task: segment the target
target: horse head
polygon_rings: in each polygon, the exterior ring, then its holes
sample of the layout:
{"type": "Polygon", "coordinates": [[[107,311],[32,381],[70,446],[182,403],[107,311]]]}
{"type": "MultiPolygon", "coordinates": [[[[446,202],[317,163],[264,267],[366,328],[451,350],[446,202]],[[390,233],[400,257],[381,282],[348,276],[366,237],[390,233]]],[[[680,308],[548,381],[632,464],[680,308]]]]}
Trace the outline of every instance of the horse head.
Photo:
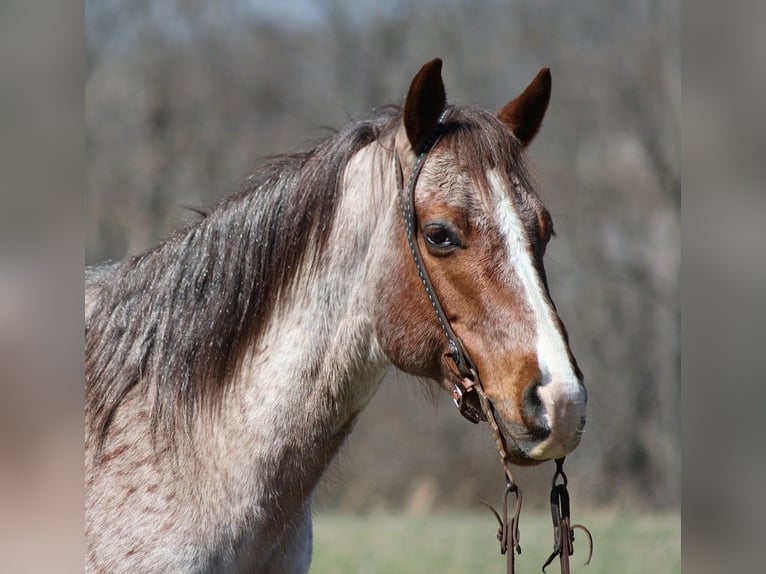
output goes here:
{"type": "Polygon", "coordinates": [[[507,448],[510,462],[527,465],[564,456],[578,446],[585,422],[587,395],[579,368],[569,346],[567,333],[550,295],[543,262],[547,244],[554,233],[551,216],[532,187],[524,165],[524,151],[538,131],[550,100],[551,80],[549,69],[542,69],[525,90],[494,115],[475,108],[454,109],[445,119],[446,99],[439,59],[426,63],[411,83],[393,146],[400,181],[407,182],[416,170],[413,182],[414,227],[412,235],[434,293],[423,288],[417,265],[413,263],[401,215],[395,221],[377,290],[375,316],[376,335],[388,359],[403,371],[437,381],[448,391],[461,380],[444,326],[439,321],[430,297],[438,299],[447,322],[473,362],[507,448]]]}

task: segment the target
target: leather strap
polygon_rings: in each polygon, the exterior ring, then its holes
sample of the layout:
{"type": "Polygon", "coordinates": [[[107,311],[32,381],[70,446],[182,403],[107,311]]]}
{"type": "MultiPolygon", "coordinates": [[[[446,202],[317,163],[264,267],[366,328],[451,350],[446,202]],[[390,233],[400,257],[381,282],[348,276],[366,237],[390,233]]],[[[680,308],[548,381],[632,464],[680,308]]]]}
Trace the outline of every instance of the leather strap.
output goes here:
{"type": "Polygon", "coordinates": [[[570,525],[570,505],[567,487],[568,479],[563,469],[564,457],[555,460],[557,467],[551,485],[550,499],[551,513],[554,532],[554,549],[542,567],[543,572],[558,555],[562,574],[570,574],[569,558],[574,552],[574,529],[581,529],[586,535],[589,542],[589,555],[584,565],[588,565],[591,559],[593,550],[593,542],[591,533],[586,527],[580,524],[570,525]],[[559,478],[562,482],[558,483],[559,478]]]}
{"type": "Polygon", "coordinates": [[[434,147],[442,133],[444,125],[452,110],[448,106],[437,120],[436,127],[416,159],[405,188],[403,184],[403,172],[396,153],[394,157],[398,197],[409,248],[419,277],[447,341],[449,350],[447,354],[455,364],[461,380],[454,385],[452,393],[453,399],[461,414],[472,423],[487,421],[493,432],[505,473],[506,485],[502,518],[490,505],[483,503],[494,513],[499,523],[498,537],[502,554],[506,555],[508,574],[513,574],[515,554],[520,552],[518,524],[522,500],[521,492],[512,475],[505,442],[495,419],[491,402],[483,391],[478,370],[457,334],[453,330],[434,289],[415,238],[417,227],[417,218],[415,208],[415,187],[429,151],[434,147]],[[513,514],[509,521],[508,508],[508,498],[512,493],[516,498],[513,514]]]}
{"type": "Polygon", "coordinates": [[[396,166],[398,197],[409,248],[419,277],[448,344],[448,355],[455,365],[461,380],[454,385],[452,393],[454,402],[463,416],[475,424],[488,419],[474,392],[479,380],[478,371],[461,341],[452,328],[434,289],[415,238],[417,227],[417,218],[415,208],[415,187],[427,156],[440,137],[445,123],[452,109],[447,107],[438,118],[435,129],[417,157],[406,187],[403,186],[403,173],[396,154],[393,155],[396,166]]]}

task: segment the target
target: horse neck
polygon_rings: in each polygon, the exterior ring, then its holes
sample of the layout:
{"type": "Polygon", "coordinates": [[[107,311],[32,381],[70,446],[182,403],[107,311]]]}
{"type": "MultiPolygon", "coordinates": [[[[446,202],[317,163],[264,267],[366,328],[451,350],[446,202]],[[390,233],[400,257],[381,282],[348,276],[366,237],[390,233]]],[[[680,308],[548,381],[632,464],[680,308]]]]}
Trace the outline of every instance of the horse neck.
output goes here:
{"type": "Polygon", "coordinates": [[[231,403],[221,409],[209,449],[200,459],[208,461],[218,476],[227,472],[233,492],[238,491],[245,501],[279,498],[280,513],[299,510],[362,410],[374,393],[387,364],[377,342],[374,329],[374,287],[380,255],[394,202],[393,177],[387,168],[391,156],[375,142],[357,153],[346,167],[342,196],[330,239],[327,243],[318,272],[297,284],[258,344],[249,350],[226,398],[231,403]]]}

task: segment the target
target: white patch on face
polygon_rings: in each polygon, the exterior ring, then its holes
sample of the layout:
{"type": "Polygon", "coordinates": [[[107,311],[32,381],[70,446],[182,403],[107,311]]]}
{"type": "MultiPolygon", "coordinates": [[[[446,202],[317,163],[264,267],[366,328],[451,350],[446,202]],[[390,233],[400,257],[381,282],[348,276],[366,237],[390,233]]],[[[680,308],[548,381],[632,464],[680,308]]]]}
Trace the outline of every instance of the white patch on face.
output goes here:
{"type": "Polygon", "coordinates": [[[578,380],[570,361],[565,341],[555,322],[553,310],[547,299],[544,287],[533,263],[524,226],[517,212],[503,179],[495,169],[487,173],[495,205],[496,220],[505,241],[509,269],[513,270],[523,287],[525,298],[534,316],[536,335],[536,355],[543,378],[538,394],[545,408],[547,421],[551,429],[549,437],[528,453],[533,458],[542,459],[557,458],[571,451],[579,441],[578,429],[585,414],[586,396],[584,389],[578,380]]]}

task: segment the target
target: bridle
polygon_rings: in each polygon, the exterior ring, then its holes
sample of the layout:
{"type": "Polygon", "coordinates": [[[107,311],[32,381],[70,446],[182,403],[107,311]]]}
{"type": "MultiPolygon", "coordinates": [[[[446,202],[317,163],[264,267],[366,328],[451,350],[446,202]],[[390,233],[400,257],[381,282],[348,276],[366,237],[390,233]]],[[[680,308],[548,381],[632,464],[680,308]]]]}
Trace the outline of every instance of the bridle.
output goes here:
{"type": "MultiPolygon", "coordinates": [[[[478,398],[477,390],[480,386],[477,369],[451,325],[435,292],[418,246],[415,240],[415,233],[417,222],[414,200],[414,189],[428,153],[438,140],[445,122],[451,111],[450,107],[446,108],[439,117],[436,128],[417,157],[410,175],[406,189],[402,185],[402,171],[400,166],[395,170],[399,179],[398,184],[398,196],[408,243],[418,274],[442,330],[447,340],[449,349],[448,356],[454,362],[460,377],[460,382],[455,383],[452,392],[453,399],[461,414],[470,421],[476,424],[487,419],[487,412],[478,398]]],[[[394,158],[398,165],[398,157],[394,153],[394,158]]]]}
{"type": "MultiPolygon", "coordinates": [[[[460,379],[452,388],[452,397],[461,415],[475,424],[485,420],[492,430],[504,470],[506,483],[501,515],[489,504],[481,502],[491,510],[499,522],[498,537],[501,553],[506,555],[507,573],[513,574],[515,554],[521,552],[518,526],[522,500],[521,491],[513,478],[505,440],[496,421],[492,404],[484,392],[477,368],[459,337],[453,330],[434,289],[415,238],[417,227],[417,218],[415,208],[415,187],[429,151],[435,146],[441,135],[452,108],[447,106],[439,117],[433,132],[417,154],[407,185],[403,187],[403,172],[396,153],[394,153],[395,171],[397,175],[397,193],[408,244],[418,275],[448,344],[447,356],[454,364],[460,379]],[[509,498],[511,494],[516,495],[513,512],[509,521],[509,498]]],[[[566,488],[567,478],[563,471],[564,458],[556,459],[557,469],[552,482],[551,507],[554,529],[554,551],[544,565],[543,570],[552,562],[556,555],[560,556],[562,574],[569,574],[569,556],[573,553],[574,529],[579,528],[585,531],[591,543],[592,555],[592,537],[583,525],[569,526],[569,500],[566,488]],[[557,485],[559,477],[564,481],[557,485]]]]}

